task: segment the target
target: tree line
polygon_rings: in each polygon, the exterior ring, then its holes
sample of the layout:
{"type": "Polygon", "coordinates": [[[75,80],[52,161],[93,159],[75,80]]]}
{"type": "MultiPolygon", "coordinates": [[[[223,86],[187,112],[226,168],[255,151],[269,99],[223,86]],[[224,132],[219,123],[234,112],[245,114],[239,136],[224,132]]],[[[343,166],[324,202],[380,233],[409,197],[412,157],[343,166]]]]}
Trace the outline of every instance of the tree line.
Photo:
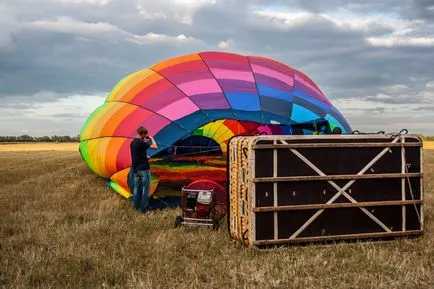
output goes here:
{"type": "Polygon", "coordinates": [[[50,137],[50,136],[33,137],[33,136],[26,135],[22,135],[20,136],[0,136],[0,142],[78,142],[80,141],[80,137],[79,135],[75,136],[59,136],[55,135],[50,137]]]}
{"type": "MultiPolygon", "coordinates": [[[[56,135],[49,137],[50,136],[34,137],[27,135],[22,135],[20,136],[0,136],[0,143],[3,142],[78,142],[80,141],[80,137],[79,135],[75,136],[58,136],[56,135]]],[[[423,140],[428,141],[434,141],[434,136],[421,136],[423,140]]]]}

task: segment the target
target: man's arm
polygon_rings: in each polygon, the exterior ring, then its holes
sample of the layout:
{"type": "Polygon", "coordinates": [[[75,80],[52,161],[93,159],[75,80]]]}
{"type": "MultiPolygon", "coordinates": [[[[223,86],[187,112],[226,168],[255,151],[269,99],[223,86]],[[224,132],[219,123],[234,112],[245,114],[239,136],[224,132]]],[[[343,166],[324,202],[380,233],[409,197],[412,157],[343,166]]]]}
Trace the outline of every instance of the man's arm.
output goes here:
{"type": "Polygon", "coordinates": [[[152,149],[158,149],[157,143],[155,141],[153,137],[149,136],[148,136],[151,141],[151,144],[149,148],[152,149]]]}

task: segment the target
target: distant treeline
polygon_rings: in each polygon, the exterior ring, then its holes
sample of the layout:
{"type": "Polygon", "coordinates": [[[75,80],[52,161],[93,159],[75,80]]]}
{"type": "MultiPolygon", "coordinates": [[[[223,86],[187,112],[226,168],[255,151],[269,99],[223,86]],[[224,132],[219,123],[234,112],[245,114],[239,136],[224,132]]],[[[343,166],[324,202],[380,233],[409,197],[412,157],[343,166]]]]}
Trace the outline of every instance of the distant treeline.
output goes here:
{"type": "MultiPolygon", "coordinates": [[[[20,136],[0,136],[0,143],[5,142],[78,142],[80,141],[80,137],[79,135],[75,136],[58,136],[56,135],[49,137],[50,136],[34,137],[27,135],[22,135],[20,136]]],[[[424,136],[420,135],[421,138],[426,141],[434,141],[434,136],[424,136]]]]}
{"type": "Polygon", "coordinates": [[[34,137],[27,135],[22,135],[20,136],[0,136],[0,142],[79,142],[80,140],[79,134],[78,136],[58,136],[56,135],[49,137],[50,136],[34,137]]]}

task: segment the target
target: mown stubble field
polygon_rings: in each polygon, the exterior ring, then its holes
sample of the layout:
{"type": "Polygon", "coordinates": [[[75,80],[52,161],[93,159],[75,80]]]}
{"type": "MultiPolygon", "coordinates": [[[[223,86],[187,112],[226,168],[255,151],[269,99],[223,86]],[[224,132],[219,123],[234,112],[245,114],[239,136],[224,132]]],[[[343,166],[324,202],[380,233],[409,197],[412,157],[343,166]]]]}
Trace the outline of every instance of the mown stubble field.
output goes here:
{"type": "Polygon", "coordinates": [[[145,215],[137,214],[129,202],[115,194],[97,177],[91,173],[76,151],[51,150],[47,151],[0,151],[0,288],[75,288],[79,287],[96,288],[106,287],[133,288],[335,288],[434,288],[434,225],[432,221],[434,198],[434,150],[425,150],[425,235],[415,239],[403,239],[382,243],[343,243],[325,246],[316,245],[284,248],[265,252],[246,248],[228,237],[226,225],[216,232],[205,229],[173,228],[173,220],[178,213],[176,209],[155,211],[145,215]]]}

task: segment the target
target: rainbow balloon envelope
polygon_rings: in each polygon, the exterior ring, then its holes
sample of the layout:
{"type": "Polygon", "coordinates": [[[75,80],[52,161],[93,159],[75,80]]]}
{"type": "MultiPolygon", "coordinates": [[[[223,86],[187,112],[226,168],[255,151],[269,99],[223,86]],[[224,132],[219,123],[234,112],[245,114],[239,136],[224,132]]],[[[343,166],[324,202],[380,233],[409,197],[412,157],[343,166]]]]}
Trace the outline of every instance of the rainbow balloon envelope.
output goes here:
{"type": "Polygon", "coordinates": [[[338,125],[344,133],[351,131],[350,125],[310,78],[300,71],[274,60],[257,56],[248,56],[216,52],[203,52],[169,59],[125,77],[116,85],[103,104],[90,115],[81,131],[80,152],[84,160],[93,172],[107,180],[112,188],[126,198],[131,196],[128,184],[128,174],[131,166],[130,143],[136,136],[136,129],[140,126],[146,127],[159,145],[158,150],[150,150],[152,179],[151,193],[155,196],[178,194],[182,186],[199,179],[209,179],[222,183],[226,182],[226,162],[225,155],[229,139],[235,135],[246,134],[311,134],[317,131],[317,124],[326,124],[328,132],[338,125]]]}

